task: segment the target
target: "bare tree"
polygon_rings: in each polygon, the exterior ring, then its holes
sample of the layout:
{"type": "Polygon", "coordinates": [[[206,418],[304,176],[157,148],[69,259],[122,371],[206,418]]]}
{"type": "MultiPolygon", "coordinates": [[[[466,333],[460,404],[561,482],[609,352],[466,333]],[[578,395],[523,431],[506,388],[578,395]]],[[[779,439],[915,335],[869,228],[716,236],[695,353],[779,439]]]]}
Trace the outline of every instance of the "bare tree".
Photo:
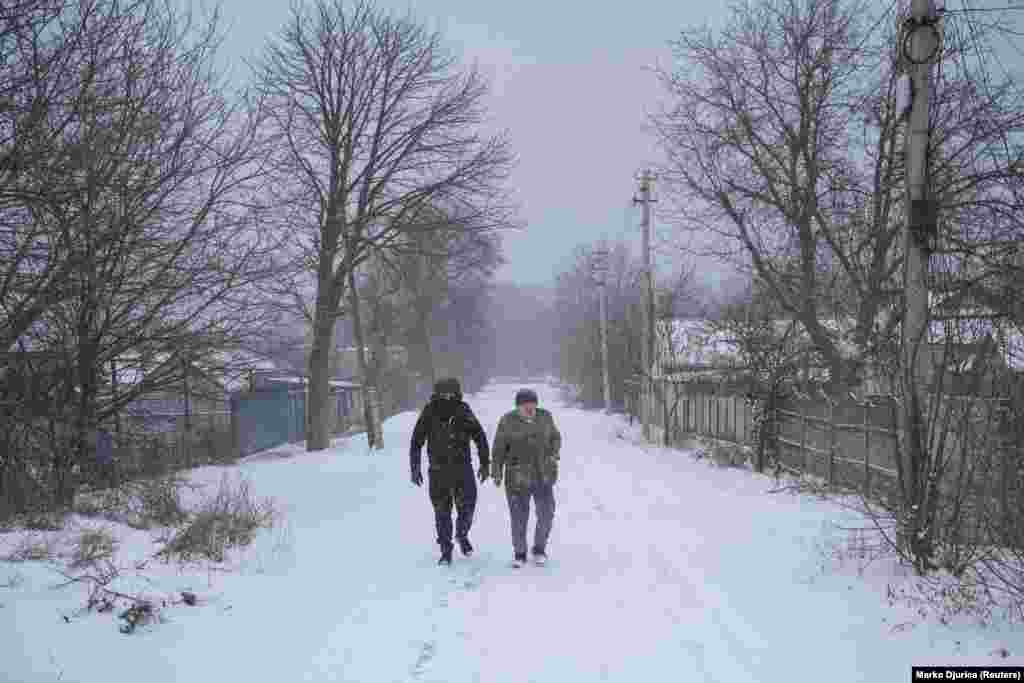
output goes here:
{"type": "MultiPolygon", "coordinates": [[[[493,341],[489,336],[492,310],[488,304],[490,284],[496,266],[500,261],[499,241],[494,233],[469,230],[449,216],[450,227],[416,230],[411,225],[401,239],[385,250],[378,250],[367,263],[360,287],[360,309],[367,314],[363,319],[371,353],[368,359],[367,373],[381,392],[381,401],[389,411],[405,409],[442,373],[455,375],[463,380],[464,391],[472,391],[483,385],[490,372],[493,341]]],[[[432,209],[428,214],[440,216],[444,213],[432,209]]]]}
{"type": "Polygon", "coordinates": [[[494,233],[470,229],[457,216],[433,208],[426,212],[427,228],[422,230],[410,225],[403,239],[382,255],[382,262],[398,285],[398,304],[406,313],[402,317],[403,341],[411,351],[411,365],[425,381],[433,383],[440,373],[463,375],[464,363],[474,351],[460,341],[460,330],[466,331],[483,320],[483,312],[477,309],[481,297],[485,297],[496,267],[501,263],[500,245],[494,233]],[[438,228],[437,221],[449,223],[438,228]]]}
{"type": "MultiPolygon", "coordinates": [[[[474,215],[478,229],[505,227],[510,217],[500,185],[513,161],[504,138],[483,136],[485,83],[475,68],[463,69],[444,47],[441,36],[428,30],[410,16],[397,17],[366,1],[319,0],[306,7],[295,6],[288,24],[268,46],[256,72],[258,87],[272,105],[267,123],[280,140],[277,162],[279,196],[287,207],[286,228],[293,233],[298,262],[315,275],[308,449],[327,448],[327,370],[335,325],[346,290],[351,288],[354,271],[374,249],[385,248],[404,231],[408,217],[429,204],[440,203],[474,215]]],[[[357,337],[357,354],[366,353],[357,337]]]]}
{"type": "Polygon", "coordinates": [[[740,366],[749,383],[749,397],[753,400],[755,429],[757,437],[755,462],[759,470],[764,467],[777,403],[787,386],[795,383],[805,365],[804,361],[810,351],[796,321],[781,316],[779,308],[765,290],[755,284],[744,297],[723,305],[716,315],[707,322],[707,330],[721,341],[736,349],[740,366]]]}
{"type": "Polygon", "coordinates": [[[597,292],[591,268],[594,247],[580,244],[575,251],[572,266],[556,276],[556,294],[555,307],[558,324],[555,331],[559,342],[558,355],[560,380],[576,388],[579,398],[586,405],[597,405],[602,394],[599,338],[600,328],[598,303],[593,294],[597,292]]]}
{"type": "Polygon", "coordinates": [[[670,281],[670,287],[662,291],[655,305],[655,339],[654,344],[659,374],[651,384],[653,401],[661,406],[664,429],[663,444],[669,446],[677,435],[673,434],[672,425],[676,425],[680,403],[686,395],[685,383],[678,381],[679,377],[673,377],[678,371],[686,371],[690,363],[688,356],[690,350],[684,343],[684,335],[679,335],[680,311],[690,308],[695,301],[696,291],[693,282],[693,269],[683,266],[670,281]]]}
{"type": "MultiPolygon", "coordinates": [[[[788,317],[799,322],[830,370],[830,380],[839,385],[860,385],[868,366],[892,367],[893,342],[900,323],[903,211],[903,116],[896,95],[902,69],[900,19],[855,0],[766,0],[736,5],[724,30],[686,30],[674,44],[680,67],[659,73],[675,104],[653,119],[670,160],[666,175],[679,200],[675,216],[682,227],[711,231],[719,237],[718,253],[753,271],[788,317]]],[[[933,94],[928,160],[929,194],[940,208],[937,232],[914,235],[934,253],[931,286],[979,299],[1008,316],[1018,309],[1007,295],[1021,265],[1012,255],[1021,239],[1021,151],[1017,140],[1024,127],[1024,95],[1010,78],[996,79],[974,73],[976,44],[986,38],[985,31],[965,18],[944,18],[947,31],[933,94]],[[934,262],[950,259],[956,264],[936,267],[934,262]]],[[[906,549],[922,572],[931,566],[930,512],[938,452],[928,450],[933,427],[924,418],[921,431],[901,445],[900,472],[903,495],[906,549]]],[[[893,383],[890,390],[906,398],[944,389],[931,381],[929,387],[893,383]]]]}
{"type": "Polygon", "coordinates": [[[658,74],[673,99],[672,107],[654,118],[654,124],[670,160],[665,179],[677,198],[673,216],[684,229],[707,230],[718,237],[709,250],[756,275],[789,316],[798,319],[828,362],[835,381],[848,381],[860,364],[843,357],[841,340],[820,322],[825,315],[852,316],[849,334],[865,349],[874,334],[879,311],[887,308],[900,262],[895,240],[899,234],[896,182],[902,172],[895,146],[899,117],[889,102],[893,78],[891,71],[879,78],[878,39],[870,33],[872,16],[865,4],[840,0],[769,0],[736,4],[723,31],[686,29],[673,44],[680,66],[658,74]],[[850,303],[840,308],[830,306],[841,287],[850,303]]]}
{"type": "MultiPolygon", "coordinates": [[[[601,405],[603,398],[600,345],[600,314],[591,268],[593,247],[587,245],[577,247],[575,264],[556,277],[556,296],[551,324],[557,344],[557,370],[561,380],[575,387],[585,404],[601,405]]],[[[641,370],[639,313],[640,297],[640,267],[623,243],[611,244],[605,280],[608,322],[609,378],[613,404],[622,404],[632,392],[631,383],[641,370]]]]}
{"type": "MultiPolygon", "coordinates": [[[[5,311],[32,311],[30,324],[5,327],[5,349],[55,352],[68,372],[52,389],[49,418],[53,460],[37,471],[47,472],[58,503],[68,503],[74,491],[73,467],[88,463],[94,449],[92,435],[99,426],[112,424],[129,403],[149,392],[183,383],[193,366],[224,367],[224,352],[236,346],[263,317],[246,304],[253,285],[266,278],[266,243],[259,224],[260,165],[255,122],[242,100],[229,98],[213,64],[220,31],[216,14],[200,22],[158,0],[86,0],[67,7],[51,30],[36,35],[26,60],[40,59],[31,88],[45,104],[32,141],[34,153],[47,155],[18,174],[23,187],[39,188],[41,196],[3,207],[4,245],[13,255],[2,299],[5,311]],[[49,286],[55,272],[64,274],[59,291],[49,286]]],[[[40,415],[27,415],[26,427],[38,428],[40,415]]]]}
{"type": "MultiPolygon", "coordinates": [[[[31,212],[44,209],[53,194],[52,188],[39,187],[35,181],[37,175],[56,161],[59,154],[49,142],[55,123],[47,120],[51,101],[69,96],[59,79],[39,77],[71,58],[78,44],[72,35],[66,43],[56,44],[45,37],[54,27],[63,12],[65,3],[51,0],[24,0],[0,7],[0,119],[0,252],[3,256],[0,268],[0,350],[6,350],[25,333],[48,307],[71,296],[71,288],[65,283],[79,263],[73,259],[54,259],[47,256],[45,228],[33,226],[31,212]]],[[[69,125],[71,119],[65,118],[62,124],[69,125]]]]}

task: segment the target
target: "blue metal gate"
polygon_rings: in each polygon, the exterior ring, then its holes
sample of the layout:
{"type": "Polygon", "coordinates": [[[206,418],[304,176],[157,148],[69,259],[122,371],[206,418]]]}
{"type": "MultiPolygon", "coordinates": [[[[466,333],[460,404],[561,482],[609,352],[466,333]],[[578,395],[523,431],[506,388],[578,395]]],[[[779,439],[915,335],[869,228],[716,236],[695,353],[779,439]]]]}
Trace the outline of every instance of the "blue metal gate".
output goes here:
{"type": "Polygon", "coordinates": [[[240,456],[246,456],[256,452],[285,444],[304,441],[305,437],[305,391],[301,389],[291,389],[286,386],[269,386],[255,391],[237,392],[231,396],[231,411],[240,456]]]}

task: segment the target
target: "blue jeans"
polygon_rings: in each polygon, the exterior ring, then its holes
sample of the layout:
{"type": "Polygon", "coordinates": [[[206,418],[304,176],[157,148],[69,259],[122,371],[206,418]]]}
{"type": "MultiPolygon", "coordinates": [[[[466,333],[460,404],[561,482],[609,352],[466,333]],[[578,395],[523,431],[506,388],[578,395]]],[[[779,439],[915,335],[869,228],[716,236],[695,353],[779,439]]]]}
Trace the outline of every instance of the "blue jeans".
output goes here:
{"type": "Polygon", "coordinates": [[[515,554],[525,554],[527,550],[526,536],[530,513],[530,499],[533,499],[537,514],[537,521],[534,537],[533,550],[545,551],[552,527],[556,505],[553,490],[553,484],[536,483],[523,491],[505,490],[510,512],[512,540],[515,554]]]}

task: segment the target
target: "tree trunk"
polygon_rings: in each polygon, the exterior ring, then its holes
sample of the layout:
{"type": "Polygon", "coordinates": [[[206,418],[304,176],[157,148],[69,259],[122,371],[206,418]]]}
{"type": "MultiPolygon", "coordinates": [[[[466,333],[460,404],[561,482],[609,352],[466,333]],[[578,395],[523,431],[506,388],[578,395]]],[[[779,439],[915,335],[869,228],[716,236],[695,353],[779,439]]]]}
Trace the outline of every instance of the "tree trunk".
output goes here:
{"type": "Polygon", "coordinates": [[[371,386],[374,390],[370,404],[373,413],[372,422],[375,429],[373,441],[379,448],[383,447],[382,423],[385,398],[390,396],[389,389],[385,385],[384,379],[389,360],[387,352],[387,341],[382,329],[378,329],[373,341],[374,347],[374,362],[371,369],[371,386]]]}
{"type": "Polygon", "coordinates": [[[375,405],[377,398],[377,392],[369,373],[365,352],[365,343],[361,317],[358,292],[355,279],[355,270],[351,269],[348,274],[350,303],[353,323],[353,331],[355,340],[357,365],[363,390],[364,417],[369,449],[383,449],[382,437],[377,424],[375,405]]]}
{"type": "Polygon", "coordinates": [[[432,346],[429,325],[430,318],[429,313],[429,304],[425,304],[421,301],[417,303],[417,313],[416,317],[417,325],[417,334],[421,349],[421,358],[423,365],[422,369],[432,388],[437,379],[437,375],[432,346]]]}
{"type": "MultiPolygon", "coordinates": [[[[309,362],[309,387],[306,401],[307,451],[323,450],[329,447],[334,410],[329,410],[331,369],[331,358],[339,306],[345,287],[345,280],[335,273],[334,265],[338,249],[339,239],[342,235],[342,218],[333,205],[328,211],[327,226],[321,246],[317,276],[317,289],[313,328],[313,339],[309,362]]],[[[346,266],[352,257],[350,245],[346,240],[345,260],[346,266]]]]}
{"type": "Polygon", "coordinates": [[[318,293],[314,323],[312,347],[309,362],[309,389],[306,403],[308,432],[307,433],[307,451],[315,451],[327,449],[330,444],[330,427],[329,420],[332,412],[328,410],[331,350],[333,345],[336,306],[332,308],[326,300],[331,298],[330,288],[325,292],[322,287],[318,293]]]}

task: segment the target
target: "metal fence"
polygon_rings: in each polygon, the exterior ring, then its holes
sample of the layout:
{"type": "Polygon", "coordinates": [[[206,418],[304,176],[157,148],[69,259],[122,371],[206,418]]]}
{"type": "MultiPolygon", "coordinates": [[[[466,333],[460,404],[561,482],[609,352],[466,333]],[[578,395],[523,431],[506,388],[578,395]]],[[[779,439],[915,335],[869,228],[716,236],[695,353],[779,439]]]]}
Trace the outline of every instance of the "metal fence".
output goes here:
{"type": "MultiPolygon", "coordinates": [[[[301,442],[305,440],[307,416],[306,405],[306,392],[304,388],[295,388],[284,385],[268,385],[256,390],[234,393],[231,398],[231,426],[234,436],[235,452],[240,457],[289,443],[301,442]]],[[[354,390],[333,390],[330,395],[332,410],[331,434],[341,434],[347,432],[363,423],[361,404],[354,390]]]]}
{"type": "Polygon", "coordinates": [[[135,462],[157,458],[176,467],[186,469],[205,464],[225,461],[233,458],[232,414],[225,403],[222,410],[205,410],[188,414],[174,413],[150,413],[125,420],[128,434],[113,434],[111,440],[114,451],[113,455],[125,477],[133,469],[140,469],[140,476],[148,476],[157,463],[147,466],[135,462]]]}
{"type": "Polygon", "coordinates": [[[236,454],[240,457],[288,443],[305,440],[305,390],[285,387],[270,387],[263,389],[234,394],[231,398],[231,418],[236,454]]]}

